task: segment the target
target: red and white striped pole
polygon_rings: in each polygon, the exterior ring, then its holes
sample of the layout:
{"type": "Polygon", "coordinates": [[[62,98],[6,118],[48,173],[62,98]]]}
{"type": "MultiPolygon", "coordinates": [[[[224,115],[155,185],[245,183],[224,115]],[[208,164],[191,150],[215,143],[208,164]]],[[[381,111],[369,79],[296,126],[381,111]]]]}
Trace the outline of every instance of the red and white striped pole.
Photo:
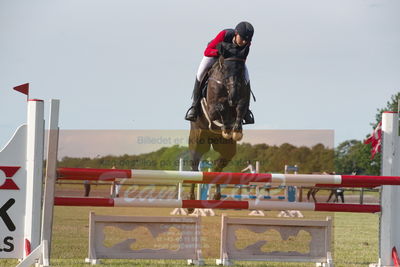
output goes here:
{"type": "Polygon", "coordinates": [[[55,205],[62,206],[87,206],[110,207],[142,207],[165,208],[189,208],[212,209],[228,209],[261,210],[274,210],[278,211],[283,210],[323,211],[328,212],[352,212],[373,213],[380,212],[380,205],[341,204],[304,202],[292,202],[270,201],[261,201],[257,200],[239,201],[215,200],[188,200],[166,199],[155,199],[123,198],[85,198],[63,197],[55,197],[55,205]]]}
{"type": "Polygon", "coordinates": [[[281,174],[261,173],[233,173],[211,172],[175,171],[153,170],[136,170],[114,169],[99,169],[77,168],[58,168],[58,179],[81,180],[93,180],[112,181],[116,179],[131,179],[134,183],[157,184],[195,183],[214,184],[241,184],[245,185],[254,184],[288,185],[301,186],[334,187],[363,187],[370,188],[385,185],[400,185],[400,176],[394,176],[338,175],[281,174]]]}

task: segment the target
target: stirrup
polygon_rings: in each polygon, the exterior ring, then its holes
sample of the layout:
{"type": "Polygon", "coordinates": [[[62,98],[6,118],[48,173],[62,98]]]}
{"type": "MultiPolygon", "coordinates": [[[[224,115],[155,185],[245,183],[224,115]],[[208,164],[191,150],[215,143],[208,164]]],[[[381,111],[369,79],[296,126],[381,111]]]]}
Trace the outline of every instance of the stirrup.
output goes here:
{"type": "Polygon", "coordinates": [[[195,122],[198,116],[198,112],[196,112],[196,107],[192,106],[191,106],[186,113],[185,118],[185,120],[191,121],[195,122]]]}
{"type": "Polygon", "coordinates": [[[255,120],[254,121],[254,116],[251,110],[248,110],[245,115],[243,119],[243,125],[248,124],[254,124],[255,120]]]}

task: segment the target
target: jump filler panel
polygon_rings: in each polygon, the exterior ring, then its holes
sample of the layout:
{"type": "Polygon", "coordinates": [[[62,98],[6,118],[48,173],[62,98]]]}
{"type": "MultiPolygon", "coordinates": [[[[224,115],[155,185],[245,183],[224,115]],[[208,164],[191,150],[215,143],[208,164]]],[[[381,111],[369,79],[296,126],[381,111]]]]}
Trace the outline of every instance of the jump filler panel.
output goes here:
{"type": "Polygon", "coordinates": [[[217,264],[227,266],[233,264],[233,260],[248,261],[272,261],[315,262],[327,267],[333,266],[331,254],[331,233],[332,223],[329,217],[324,221],[306,220],[270,219],[259,219],[233,218],[223,215],[222,217],[220,259],[217,260],[217,264]]]}
{"type": "Polygon", "coordinates": [[[90,217],[89,250],[89,256],[85,261],[94,264],[99,263],[99,259],[187,259],[189,264],[193,264],[200,265],[204,263],[201,258],[200,237],[200,217],[159,217],[125,216],[101,216],[91,212],[90,217]]]}

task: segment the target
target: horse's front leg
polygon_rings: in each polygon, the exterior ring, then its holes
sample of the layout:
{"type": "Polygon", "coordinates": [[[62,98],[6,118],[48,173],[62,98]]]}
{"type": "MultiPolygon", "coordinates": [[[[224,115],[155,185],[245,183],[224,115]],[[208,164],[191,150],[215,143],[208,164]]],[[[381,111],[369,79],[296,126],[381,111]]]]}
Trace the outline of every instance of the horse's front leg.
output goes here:
{"type": "Polygon", "coordinates": [[[243,137],[242,126],[242,121],[236,120],[235,124],[234,125],[233,130],[232,139],[236,141],[240,141],[243,137]]]}
{"type": "Polygon", "coordinates": [[[243,120],[247,110],[247,107],[244,105],[238,105],[236,109],[237,116],[232,130],[233,130],[232,139],[236,141],[240,141],[243,137],[242,129],[243,120]]]}
{"type": "Polygon", "coordinates": [[[249,98],[247,97],[242,99],[238,102],[238,103],[236,107],[236,118],[235,123],[232,130],[233,130],[232,139],[236,141],[238,141],[242,140],[243,136],[243,120],[249,107],[249,98]]]}
{"type": "Polygon", "coordinates": [[[222,196],[221,193],[221,188],[220,184],[216,184],[215,187],[216,185],[216,191],[214,196],[214,200],[220,200],[222,196]]]}

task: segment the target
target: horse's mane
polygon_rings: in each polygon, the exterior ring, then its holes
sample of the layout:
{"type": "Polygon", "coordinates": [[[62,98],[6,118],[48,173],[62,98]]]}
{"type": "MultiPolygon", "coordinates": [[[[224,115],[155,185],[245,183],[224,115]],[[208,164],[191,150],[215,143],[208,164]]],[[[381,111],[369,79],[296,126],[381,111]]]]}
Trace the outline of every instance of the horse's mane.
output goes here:
{"type": "Polygon", "coordinates": [[[216,71],[221,71],[222,67],[223,64],[225,59],[224,58],[223,56],[219,56],[217,60],[213,65],[208,72],[208,76],[210,77],[213,72],[216,71]]]}

